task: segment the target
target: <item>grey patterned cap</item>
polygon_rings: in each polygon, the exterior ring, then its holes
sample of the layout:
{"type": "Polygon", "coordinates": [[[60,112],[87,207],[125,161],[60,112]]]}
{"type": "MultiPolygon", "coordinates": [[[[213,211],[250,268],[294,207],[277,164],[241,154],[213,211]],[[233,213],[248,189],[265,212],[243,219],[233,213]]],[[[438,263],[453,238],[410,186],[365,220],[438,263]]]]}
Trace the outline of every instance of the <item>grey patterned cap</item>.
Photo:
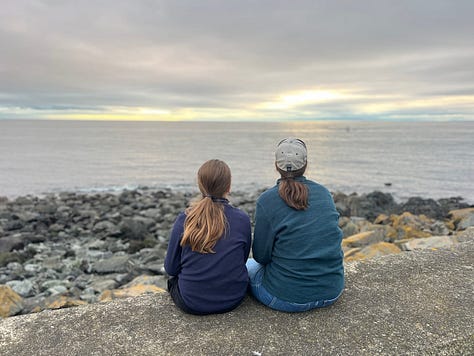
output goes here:
{"type": "Polygon", "coordinates": [[[282,170],[288,172],[298,170],[304,167],[307,161],[307,151],[305,143],[299,139],[290,137],[283,140],[279,143],[275,152],[275,158],[277,167],[282,170]]]}

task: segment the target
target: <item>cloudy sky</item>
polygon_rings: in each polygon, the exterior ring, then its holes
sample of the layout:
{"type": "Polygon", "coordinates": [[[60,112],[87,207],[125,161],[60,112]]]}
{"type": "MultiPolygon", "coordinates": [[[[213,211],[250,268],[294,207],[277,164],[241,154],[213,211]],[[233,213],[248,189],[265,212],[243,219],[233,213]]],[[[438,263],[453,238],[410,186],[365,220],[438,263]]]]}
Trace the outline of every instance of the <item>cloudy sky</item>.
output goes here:
{"type": "Polygon", "coordinates": [[[474,1],[470,0],[286,0],[181,0],[2,0],[0,11],[0,118],[191,120],[298,120],[321,119],[440,120],[474,120],[474,1]]]}

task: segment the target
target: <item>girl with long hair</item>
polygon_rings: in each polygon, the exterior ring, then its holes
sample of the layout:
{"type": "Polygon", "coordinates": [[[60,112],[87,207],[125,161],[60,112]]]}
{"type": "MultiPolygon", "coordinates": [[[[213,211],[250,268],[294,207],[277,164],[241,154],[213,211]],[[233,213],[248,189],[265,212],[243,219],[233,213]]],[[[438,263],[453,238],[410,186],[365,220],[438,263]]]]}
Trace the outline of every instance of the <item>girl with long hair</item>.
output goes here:
{"type": "Polygon", "coordinates": [[[255,298],[270,308],[288,312],[299,312],[331,305],[338,299],[344,288],[343,252],[341,248],[342,232],[338,225],[339,216],[330,192],[323,186],[306,178],[304,174],[307,166],[307,150],[304,141],[294,138],[286,138],[278,144],[275,154],[275,166],[281,177],[275,186],[264,192],[257,200],[255,219],[254,240],[252,250],[254,259],[249,259],[247,263],[250,280],[250,289],[255,298]]]}
{"type": "Polygon", "coordinates": [[[245,296],[248,284],[248,273],[245,264],[249,255],[251,243],[251,228],[249,216],[242,211],[230,205],[227,199],[231,186],[231,171],[226,163],[216,159],[205,162],[198,171],[197,178],[199,189],[202,195],[201,199],[193,204],[178,216],[172,230],[164,266],[166,271],[171,277],[168,281],[168,289],[175,304],[186,313],[201,315],[227,312],[237,307],[245,296]]]}

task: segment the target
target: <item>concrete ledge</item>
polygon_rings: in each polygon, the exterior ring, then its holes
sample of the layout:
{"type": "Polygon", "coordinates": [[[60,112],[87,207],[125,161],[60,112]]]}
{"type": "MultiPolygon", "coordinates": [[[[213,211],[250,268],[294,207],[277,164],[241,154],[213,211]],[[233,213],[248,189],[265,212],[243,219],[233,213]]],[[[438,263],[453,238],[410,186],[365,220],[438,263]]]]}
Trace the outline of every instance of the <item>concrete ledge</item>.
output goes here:
{"type": "Polygon", "coordinates": [[[204,354],[209,355],[291,355],[328,354],[342,355],[365,354],[375,355],[384,354],[438,354],[447,355],[474,354],[474,262],[474,241],[460,244],[450,250],[410,252],[347,265],[347,288],[341,299],[332,307],[299,314],[288,314],[274,311],[260,305],[249,297],[240,307],[231,313],[201,317],[186,315],[175,308],[167,294],[145,296],[113,302],[14,317],[0,321],[0,355],[190,355],[204,354]]]}

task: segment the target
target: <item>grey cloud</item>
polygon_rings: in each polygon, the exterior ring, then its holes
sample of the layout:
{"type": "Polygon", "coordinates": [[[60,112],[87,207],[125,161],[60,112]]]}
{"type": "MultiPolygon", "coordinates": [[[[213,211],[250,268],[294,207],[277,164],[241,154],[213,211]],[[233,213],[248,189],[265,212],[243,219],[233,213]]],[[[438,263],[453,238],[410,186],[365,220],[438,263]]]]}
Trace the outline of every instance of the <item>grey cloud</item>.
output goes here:
{"type": "Polygon", "coordinates": [[[219,1],[111,1],[32,1],[12,0],[2,4],[0,11],[0,106],[100,108],[113,105],[152,106],[173,109],[184,107],[210,107],[231,108],[269,100],[283,92],[316,88],[349,88],[370,93],[400,93],[425,96],[432,92],[469,92],[474,78],[474,53],[470,51],[474,30],[474,1],[415,0],[391,1],[387,0],[343,1],[219,1]]]}

